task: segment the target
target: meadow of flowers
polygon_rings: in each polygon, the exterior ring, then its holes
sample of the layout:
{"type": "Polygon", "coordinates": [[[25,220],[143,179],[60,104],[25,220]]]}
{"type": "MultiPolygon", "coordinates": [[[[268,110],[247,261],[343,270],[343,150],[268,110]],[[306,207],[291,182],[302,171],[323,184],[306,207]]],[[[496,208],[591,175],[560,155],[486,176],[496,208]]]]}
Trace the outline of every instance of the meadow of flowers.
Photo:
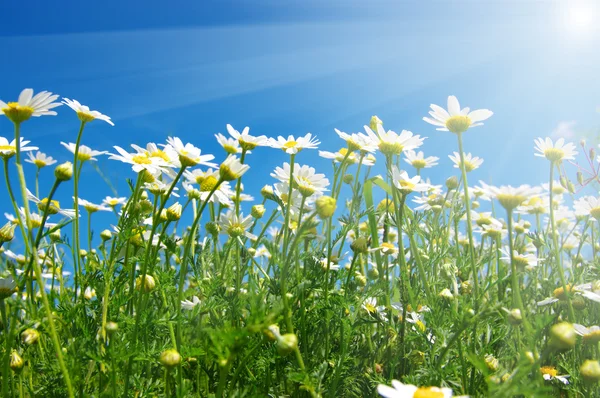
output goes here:
{"type": "Polygon", "coordinates": [[[212,155],[174,136],[162,144],[146,143],[96,150],[84,145],[88,123],[113,123],[110,118],[73,100],[25,88],[15,102],[0,102],[0,123],[13,123],[15,137],[0,137],[5,189],[13,208],[2,209],[9,221],[0,229],[0,381],[2,396],[23,397],[103,396],[228,397],[339,397],[560,396],[586,397],[600,395],[600,260],[600,199],[598,193],[600,161],[593,147],[547,138],[536,139],[531,153],[547,164],[549,177],[538,186],[495,186],[467,180],[470,172],[482,166],[483,160],[468,153],[469,134],[486,134],[484,124],[494,114],[486,109],[461,108],[455,96],[448,97],[447,107],[432,105],[422,131],[455,135],[457,144],[445,181],[430,182],[427,173],[440,159],[422,153],[424,138],[409,131],[393,132],[375,115],[359,134],[337,131],[342,149],[326,152],[315,135],[267,137],[227,126],[228,135],[216,134],[223,153],[212,155]],[[106,194],[80,190],[80,173],[100,156],[131,165],[127,194],[94,203],[85,199],[106,194]],[[62,144],[74,159],[60,165],[23,136],[64,104],[60,117],[70,117],[79,129],[77,137],[65,137],[62,144]],[[271,150],[283,159],[270,175],[253,175],[252,159],[271,150]],[[257,199],[243,192],[243,181],[269,181],[257,199]],[[332,170],[315,170],[306,161],[315,153],[332,161],[332,170]],[[67,190],[73,201],[67,204],[55,201],[56,193],[67,190]],[[49,192],[40,192],[39,179],[54,181],[49,192]]]}

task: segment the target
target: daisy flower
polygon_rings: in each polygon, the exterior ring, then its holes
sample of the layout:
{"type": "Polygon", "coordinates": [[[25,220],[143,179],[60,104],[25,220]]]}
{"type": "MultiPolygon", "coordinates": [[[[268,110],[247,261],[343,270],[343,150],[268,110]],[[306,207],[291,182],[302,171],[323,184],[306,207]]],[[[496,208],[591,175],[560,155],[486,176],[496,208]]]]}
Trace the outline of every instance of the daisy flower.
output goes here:
{"type": "Polygon", "coordinates": [[[127,202],[127,198],[123,197],[118,197],[118,198],[107,196],[103,200],[102,202],[103,204],[112,208],[116,207],[118,205],[125,205],[127,202]]]}
{"type": "Polygon", "coordinates": [[[306,197],[310,196],[316,193],[321,194],[326,191],[330,181],[325,176],[325,174],[316,173],[316,170],[312,167],[305,165],[301,166],[295,166],[294,171],[293,178],[297,188],[302,195],[306,197]]]}
{"type": "MultiPolygon", "coordinates": [[[[94,213],[98,211],[111,211],[111,208],[102,204],[98,205],[81,198],[78,198],[78,204],[83,207],[90,213],[94,213]]],[[[73,199],[75,199],[74,196],[73,199]]]]}
{"type": "Polygon", "coordinates": [[[542,137],[535,139],[535,150],[537,151],[534,156],[544,157],[552,162],[560,162],[563,160],[574,160],[574,157],[577,153],[575,145],[572,143],[565,143],[564,138],[560,138],[554,143],[551,138],[547,137],[544,140],[542,137]]]}
{"type": "Polygon", "coordinates": [[[181,164],[179,160],[179,155],[170,144],[163,145],[161,150],[156,143],[148,143],[145,148],[139,146],[131,143],[131,147],[135,149],[139,153],[143,153],[147,156],[151,158],[155,157],[163,160],[172,166],[177,168],[181,168],[181,164]]]}
{"type": "MultiPolygon", "coordinates": [[[[527,253],[520,253],[516,250],[513,250],[512,260],[513,260],[517,268],[530,270],[537,266],[539,261],[535,254],[527,253]]],[[[502,257],[500,259],[509,263],[511,260],[510,253],[508,248],[501,248],[502,257]]]]}
{"type": "Polygon", "coordinates": [[[183,175],[189,183],[199,185],[198,193],[199,199],[203,201],[209,200],[210,202],[214,202],[228,206],[232,204],[232,202],[229,198],[234,193],[227,181],[222,182],[215,190],[219,179],[219,170],[208,169],[207,171],[195,170],[190,171],[186,170],[183,175]],[[215,191],[209,199],[208,197],[213,190],[215,191]]]}
{"type": "MultiPolygon", "coordinates": [[[[361,307],[364,310],[371,316],[379,316],[385,321],[387,321],[387,318],[385,314],[385,306],[377,306],[377,299],[374,297],[366,298],[361,307]]],[[[351,261],[351,259],[348,260],[351,261]]]]}
{"type": "MultiPolygon", "coordinates": [[[[7,159],[11,157],[16,154],[16,140],[9,141],[5,137],[0,137],[0,156],[7,159]]],[[[30,146],[26,146],[31,142],[25,140],[20,136],[20,147],[19,145],[20,152],[32,151],[38,149],[38,147],[30,146]]]]}
{"type": "Polygon", "coordinates": [[[289,210],[291,215],[298,214],[302,200],[302,196],[298,190],[293,189],[292,192],[291,198],[289,198],[289,184],[285,182],[274,184],[274,193],[281,201],[285,205],[287,210],[289,210]]]}
{"type": "Polygon", "coordinates": [[[414,209],[418,211],[437,209],[441,210],[445,204],[446,200],[445,196],[441,194],[432,193],[432,194],[425,196],[416,196],[413,200],[418,206],[414,209]]]}
{"type": "MultiPolygon", "coordinates": [[[[54,160],[51,156],[48,156],[43,153],[38,151],[35,155],[35,156],[31,153],[33,152],[28,152],[28,159],[25,160],[25,162],[31,163],[35,165],[39,168],[41,168],[55,164],[58,161],[54,160]]],[[[20,150],[23,151],[23,149],[20,150]]]]}
{"type": "Polygon", "coordinates": [[[239,141],[235,138],[229,138],[219,133],[215,135],[217,141],[224,149],[228,154],[237,154],[242,152],[239,141]]]}
{"type": "Polygon", "coordinates": [[[248,170],[249,166],[241,163],[237,157],[233,155],[229,155],[224,162],[220,165],[219,169],[219,173],[220,177],[223,181],[229,181],[236,180],[243,176],[248,170]]]}
{"type": "Polygon", "coordinates": [[[181,301],[181,305],[183,310],[191,310],[193,309],[201,303],[200,299],[196,296],[192,296],[192,299],[190,300],[185,300],[181,301]]]}
{"type": "Polygon", "coordinates": [[[349,134],[341,131],[336,128],[335,131],[339,137],[346,141],[349,151],[358,151],[369,152],[371,153],[376,151],[376,147],[370,138],[361,133],[355,133],[349,134]]]}
{"type": "Polygon", "coordinates": [[[590,216],[600,222],[600,198],[595,197],[591,196],[585,196],[575,200],[573,205],[576,216],[590,216]]]}
{"type": "Polygon", "coordinates": [[[106,122],[112,126],[114,126],[114,124],[109,116],[104,115],[97,111],[93,111],[89,109],[89,107],[81,104],[76,100],[71,100],[67,98],[63,98],[62,103],[66,105],[76,112],[79,119],[82,123],[86,123],[98,119],[106,122]]]}
{"type": "Polygon", "coordinates": [[[449,96],[447,102],[448,111],[439,106],[434,104],[430,104],[431,110],[428,114],[432,117],[424,117],[423,120],[428,123],[438,127],[436,130],[441,131],[450,131],[456,134],[460,134],[466,131],[470,128],[482,125],[482,122],[492,116],[493,112],[487,109],[480,109],[470,112],[470,108],[464,108],[461,110],[459,102],[455,96],[449,96]]]}
{"type": "Polygon", "coordinates": [[[281,149],[288,154],[295,155],[303,149],[316,149],[320,143],[311,133],[307,133],[305,136],[296,138],[292,135],[289,135],[287,139],[281,136],[276,139],[269,139],[269,145],[274,148],[281,149]]]}
{"type": "Polygon", "coordinates": [[[356,154],[347,148],[342,148],[337,152],[319,151],[319,156],[327,159],[331,159],[337,163],[346,162],[350,164],[354,164],[358,162],[356,154]]]}
{"type": "Polygon", "coordinates": [[[413,150],[406,150],[405,153],[406,159],[404,160],[418,170],[425,168],[430,168],[438,164],[439,157],[432,156],[425,158],[423,152],[419,151],[418,153],[413,150]]]}
{"type": "Polygon", "coordinates": [[[416,149],[422,145],[424,138],[422,138],[418,135],[414,135],[411,131],[404,130],[399,134],[391,130],[386,131],[381,124],[377,124],[377,133],[373,132],[369,126],[363,126],[366,132],[373,145],[377,146],[377,147],[381,153],[387,156],[398,155],[404,151],[416,149]]]}
{"type": "MultiPolygon", "coordinates": [[[[483,159],[476,156],[472,156],[471,152],[464,155],[465,171],[470,172],[478,168],[483,163],[483,159]]],[[[461,169],[461,163],[460,154],[457,152],[453,152],[453,155],[449,155],[450,160],[454,163],[454,168],[461,169]]]]}
{"type": "Polygon", "coordinates": [[[435,387],[418,387],[414,385],[404,384],[396,380],[392,380],[392,385],[391,387],[381,384],[377,386],[377,391],[382,397],[389,398],[401,398],[424,397],[447,398],[452,397],[453,393],[451,389],[445,387],[441,388],[435,387]]]}
{"type": "Polygon", "coordinates": [[[58,200],[51,200],[49,206],[47,197],[41,200],[34,195],[27,188],[27,197],[29,201],[36,203],[38,209],[42,212],[46,209],[46,206],[48,206],[48,215],[59,214],[71,218],[75,217],[75,209],[61,209],[58,200]]]}
{"type": "MultiPolygon", "coordinates": [[[[588,284],[577,285],[579,286],[566,285],[566,290],[572,294],[578,294],[592,301],[596,302],[600,302],[600,290],[594,288],[595,284],[587,283],[588,284]]],[[[559,301],[566,300],[567,296],[563,287],[558,287],[553,291],[553,295],[537,303],[538,306],[543,306],[555,303],[559,301]]]]}
{"type": "Polygon", "coordinates": [[[245,127],[241,133],[235,129],[229,124],[227,124],[227,128],[228,132],[232,137],[238,141],[242,149],[247,150],[251,150],[259,146],[270,146],[269,140],[266,136],[262,135],[257,137],[249,135],[249,127],[245,127]]]}
{"type": "Polygon", "coordinates": [[[251,215],[244,217],[241,213],[239,218],[234,210],[230,210],[226,213],[222,213],[219,217],[218,224],[221,229],[221,234],[226,234],[233,238],[245,236],[253,241],[257,237],[248,232],[253,223],[253,218],[251,215]]]}
{"type": "Polygon", "coordinates": [[[573,324],[575,331],[578,335],[582,336],[584,343],[596,343],[600,342],[600,326],[594,326],[586,327],[580,324],[573,324]]]}
{"type": "Polygon", "coordinates": [[[400,190],[403,194],[407,194],[413,192],[424,192],[428,190],[428,185],[422,182],[420,176],[409,177],[406,171],[400,171],[397,166],[393,165],[392,168],[392,181],[395,187],[400,190]]]}
{"type": "Polygon", "coordinates": [[[0,299],[4,299],[11,296],[16,290],[16,283],[13,277],[9,275],[5,278],[0,278],[0,299]]]}
{"type": "Polygon", "coordinates": [[[32,89],[28,88],[23,90],[20,94],[17,102],[10,102],[6,103],[0,100],[0,115],[4,115],[14,123],[20,123],[27,120],[31,117],[37,117],[45,115],[56,115],[55,111],[50,110],[63,104],[54,102],[59,96],[47,91],[42,91],[34,96],[32,89]]]}
{"type": "MultiPolygon", "coordinates": [[[[559,181],[554,180],[552,186],[552,193],[555,195],[561,195],[568,191],[567,190],[559,181]]],[[[549,193],[550,191],[550,184],[548,183],[544,183],[543,182],[542,187],[545,191],[549,193]]]]}
{"type": "MultiPolygon", "coordinates": [[[[78,160],[82,162],[89,161],[96,161],[95,156],[107,154],[109,153],[106,151],[99,151],[93,150],[89,147],[84,145],[80,145],[78,152],[78,160]]],[[[76,144],[74,143],[70,143],[60,142],[67,150],[73,154],[75,154],[76,144]]]]}
{"type": "Polygon", "coordinates": [[[526,214],[544,214],[549,212],[549,197],[541,195],[534,195],[525,201],[522,205],[517,208],[517,213],[526,214]]]}
{"type": "Polygon", "coordinates": [[[190,143],[183,144],[181,140],[177,137],[168,137],[167,142],[177,153],[179,155],[179,159],[182,165],[187,167],[192,166],[199,165],[203,165],[209,167],[216,167],[216,164],[209,161],[214,159],[214,155],[201,155],[201,150],[190,143]]]}
{"type": "Polygon", "coordinates": [[[539,189],[536,187],[531,187],[528,185],[522,185],[518,187],[506,186],[502,186],[498,187],[490,186],[480,181],[481,184],[487,187],[489,195],[497,199],[504,208],[508,210],[512,210],[521,205],[532,196],[538,193],[539,189]]]}
{"type": "Polygon", "coordinates": [[[108,159],[118,160],[124,163],[132,165],[132,170],[138,173],[144,170],[148,171],[151,175],[156,175],[166,171],[171,165],[163,159],[159,157],[150,157],[147,153],[138,151],[134,153],[129,153],[119,146],[114,146],[114,147],[118,154],[112,154],[108,159]]]}
{"type": "Polygon", "coordinates": [[[549,366],[544,366],[540,368],[540,370],[545,381],[546,380],[550,380],[554,379],[558,380],[564,384],[569,384],[569,382],[567,378],[571,376],[567,375],[558,375],[558,372],[555,367],[549,366]]]}

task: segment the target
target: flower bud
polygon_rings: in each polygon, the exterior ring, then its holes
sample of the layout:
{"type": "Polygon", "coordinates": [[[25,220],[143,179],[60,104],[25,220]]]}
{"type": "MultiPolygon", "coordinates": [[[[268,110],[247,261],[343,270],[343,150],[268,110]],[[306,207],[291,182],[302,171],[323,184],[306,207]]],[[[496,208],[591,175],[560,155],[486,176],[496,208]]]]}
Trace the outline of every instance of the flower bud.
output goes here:
{"type": "Polygon", "coordinates": [[[16,224],[11,223],[13,222],[8,222],[8,223],[1,227],[0,230],[0,243],[11,242],[14,237],[14,232],[16,228],[16,224]]]}
{"type": "Polygon", "coordinates": [[[497,358],[490,354],[487,354],[484,359],[487,367],[488,367],[488,369],[494,372],[499,369],[499,362],[497,358]]]}
{"type": "Polygon", "coordinates": [[[220,231],[220,229],[219,225],[215,222],[209,222],[205,224],[205,227],[208,233],[214,236],[218,235],[220,231]]]}
{"type": "Polygon", "coordinates": [[[182,212],[182,206],[180,203],[176,202],[167,209],[166,213],[166,217],[168,221],[177,221],[181,218],[182,212]]]}
{"type": "Polygon", "coordinates": [[[37,330],[32,328],[27,328],[29,329],[24,330],[21,335],[21,340],[23,344],[28,345],[33,345],[38,343],[40,335],[38,331],[37,330]]]}
{"type": "Polygon", "coordinates": [[[152,291],[155,287],[155,280],[151,275],[147,275],[145,276],[145,280],[146,281],[142,282],[142,275],[141,275],[136,278],[136,288],[138,291],[143,289],[143,291],[147,293],[152,291]]]}
{"type": "Polygon", "coordinates": [[[258,219],[262,218],[265,212],[265,208],[264,205],[253,205],[251,209],[251,214],[254,218],[258,219]]]}
{"type": "Polygon", "coordinates": [[[447,179],[446,180],[445,184],[448,190],[453,190],[457,188],[458,186],[458,179],[456,176],[452,176],[447,179]]]}
{"type": "Polygon", "coordinates": [[[24,366],[24,361],[22,357],[20,356],[16,350],[12,350],[10,355],[9,364],[10,368],[16,373],[20,373],[24,366]]]}
{"type": "Polygon", "coordinates": [[[583,185],[584,184],[584,180],[583,175],[581,171],[578,171],[576,175],[577,177],[577,181],[579,185],[583,185]]]}
{"type": "Polygon", "coordinates": [[[362,287],[366,286],[367,282],[367,278],[363,275],[359,273],[356,273],[355,278],[356,282],[358,286],[362,287]]]}
{"type": "Polygon", "coordinates": [[[374,268],[370,268],[367,272],[367,275],[369,279],[374,280],[378,278],[379,277],[379,273],[378,269],[373,267],[374,268]]]}
{"type": "Polygon", "coordinates": [[[262,196],[266,199],[272,199],[274,196],[274,191],[272,186],[270,185],[265,185],[261,190],[260,192],[262,196]]]}
{"type": "Polygon", "coordinates": [[[263,331],[263,334],[271,341],[275,341],[279,338],[281,337],[280,332],[279,326],[274,324],[273,324],[263,331]]]}
{"type": "Polygon", "coordinates": [[[473,201],[472,204],[472,209],[474,209],[474,210],[480,207],[480,202],[478,201],[473,201]]]}
{"type": "Polygon", "coordinates": [[[568,350],[574,347],[576,343],[576,337],[577,335],[573,326],[573,325],[567,322],[563,322],[553,325],[550,331],[550,340],[549,345],[558,350],[568,350]]]}
{"type": "Polygon", "coordinates": [[[168,369],[171,369],[177,366],[181,363],[181,356],[176,349],[168,349],[163,351],[160,356],[159,361],[162,365],[168,369]]]}
{"type": "Polygon", "coordinates": [[[368,240],[364,237],[360,237],[356,239],[351,243],[350,247],[352,251],[356,254],[364,254],[368,252],[368,240]]]}
{"type": "Polygon", "coordinates": [[[100,236],[103,241],[107,241],[111,239],[112,237],[112,233],[110,230],[106,229],[100,233],[100,236]]]}
{"type": "Polygon", "coordinates": [[[55,243],[61,241],[62,238],[60,229],[54,229],[49,235],[51,240],[55,243]]]}
{"type": "Polygon", "coordinates": [[[281,336],[277,339],[276,347],[278,352],[281,356],[285,356],[290,354],[292,352],[297,349],[298,345],[298,339],[296,335],[292,333],[288,333],[281,336]]]}
{"type": "Polygon", "coordinates": [[[109,336],[115,335],[114,334],[118,331],[119,327],[117,323],[112,321],[108,321],[105,326],[106,332],[109,336]]]}
{"type": "Polygon", "coordinates": [[[443,289],[438,295],[441,298],[448,301],[452,301],[454,297],[453,296],[451,292],[448,288],[443,289]]]}
{"type": "Polygon", "coordinates": [[[315,204],[317,213],[321,219],[327,219],[333,216],[335,212],[336,208],[336,200],[332,197],[324,195],[317,199],[315,204]]]}
{"type": "Polygon", "coordinates": [[[519,326],[522,322],[522,315],[520,309],[516,308],[509,311],[507,318],[509,323],[514,326],[519,326]]]}
{"type": "Polygon", "coordinates": [[[85,249],[80,249],[79,251],[79,255],[82,259],[83,258],[87,257],[88,253],[85,249]]]}
{"type": "Polygon", "coordinates": [[[383,128],[383,123],[381,119],[380,119],[375,115],[371,117],[370,122],[370,128],[375,132],[376,132],[378,127],[376,126],[381,125],[383,128]]]}
{"type": "Polygon", "coordinates": [[[345,174],[342,178],[343,182],[347,184],[351,184],[352,183],[354,178],[352,174],[345,174]]]}
{"type": "Polygon", "coordinates": [[[595,383],[600,381],[600,363],[596,360],[587,360],[580,366],[580,373],[584,380],[588,383],[595,383]]]}
{"type": "Polygon", "coordinates": [[[71,179],[73,174],[73,165],[72,163],[67,161],[61,164],[56,167],[54,172],[56,180],[63,182],[63,181],[67,181],[71,179]]]}

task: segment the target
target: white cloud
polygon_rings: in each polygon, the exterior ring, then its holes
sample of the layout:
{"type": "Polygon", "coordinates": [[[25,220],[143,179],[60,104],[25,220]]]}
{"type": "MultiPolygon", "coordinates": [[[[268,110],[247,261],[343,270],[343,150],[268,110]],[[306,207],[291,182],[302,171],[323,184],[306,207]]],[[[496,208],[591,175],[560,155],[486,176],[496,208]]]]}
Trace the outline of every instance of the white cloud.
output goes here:
{"type": "Polygon", "coordinates": [[[552,138],[571,138],[575,136],[574,127],[577,121],[562,121],[558,123],[558,124],[552,132],[552,138]]]}

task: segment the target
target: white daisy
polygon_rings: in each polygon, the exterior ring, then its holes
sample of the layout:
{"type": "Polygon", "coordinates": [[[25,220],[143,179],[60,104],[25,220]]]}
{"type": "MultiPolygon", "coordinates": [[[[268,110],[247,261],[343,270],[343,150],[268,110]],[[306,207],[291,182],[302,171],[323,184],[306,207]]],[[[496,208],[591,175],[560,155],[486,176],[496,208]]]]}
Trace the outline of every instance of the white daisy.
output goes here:
{"type": "Polygon", "coordinates": [[[600,198],[595,197],[591,196],[585,196],[575,200],[573,205],[576,216],[591,216],[596,220],[600,221],[600,198]]]}
{"type": "Polygon", "coordinates": [[[455,96],[449,96],[447,103],[448,111],[439,106],[434,104],[429,105],[432,109],[429,113],[430,117],[423,117],[424,121],[438,127],[436,130],[441,131],[450,131],[456,134],[460,134],[466,131],[470,128],[482,125],[482,122],[492,116],[493,112],[487,109],[481,109],[470,112],[470,108],[465,108],[461,110],[459,102],[455,96]]]}
{"type": "Polygon", "coordinates": [[[418,387],[414,385],[404,384],[396,380],[392,380],[392,387],[381,384],[377,386],[377,391],[382,397],[389,398],[410,398],[425,397],[448,398],[452,397],[453,393],[451,389],[445,387],[441,388],[435,387],[418,387]]]}
{"type": "Polygon", "coordinates": [[[201,303],[200,299],[196,296],[192,296],[192,300],[185,300],[181,301],[181,303],[182,309],[187,310],[191,310],[193,309],[201,303]]]}
{"type": "Polygon", "coordinates": [[[319,151],[319,156],[328,159],[332,159],[335,163],[346,162],[352,164],[357,163],[358,159],[355,153],[351,151],[347,148],[342,148],[337,152],[319,151]]]}
{"type": "Polygon", "coordinates": [[[558,380],[564,384],[569,384],[569,382],[567,378],[571,376],[567,375],[558,375],[558,372],[555,367],[549,366],[544,366],[540,368],[540,370],[543,376],[544,380],[550,380],[554,379],[558,380]]]}
{"type": "MultiPolygon", "coordinates": [[[[81,198],[78,198],[78,204],[83,207],[90,213],[94,213],[98,211],[109,211],[113,210],[109,207],[104,205],[98,205],[81,198]]],[[[74,196],[73,199],[75,199],[74,196]]]]}
{"type": "Polygon", "coordinates": [[[263,135],[257,137],[249,135],[249,127],[245,127],[241,133],[235,129],[229,124],[227,124],[227,129],[229,134],[238,141],[242,149],[248,150],[252,150],[258,146],[270,146],[269,140],[270,141],[267,137],[263,135]]]}
{"type": "Polygon", "coordinates": [[[376,147],[370,138],[361,133],[353,133],[349,134],[341,131],[337,129],[334,129],[337,134],[341,138],[347,142],[348,150],[352,151],[375,152],[376,147]]]}
{"type": "MultiPolygon", "coordinates": [[[[39,152],[36,152],[35,156],[30,152],[28,152],[28,159],[25,160],[26,162],[31,163],[35,165],[39,168],[41,168],[55,164],[57,161],[55,160],[50,156],[38,151],[39,152]]],[[[23,149],[20,150],[23,151],[23,149]]]]}
{"type": "Polygon", "coordinates": [[[387,156],[398,155],[405,151],[416,149],[422,145],[424,138],[422,138],[418,135],[414,135],[411,131],[404,130],[399,134],[391,130],[386,131],[381,124],[377,124],[377,133],[373,132],[369,126],[363,126],[366,132],[373,145],[377,146],[377,147],[381,153],[387,156]]]}
{"type": "MultiPolygon", "coordinates": [[[[535,254],[529,253],[520,253],[516,250],[513,250],[512,259],[517,267],[518,268],[523,269],[530,270],[537,266],[539,261],[535,254]]],[[[508,248],[501,248],[502,257],[499,258],[509,264],[511,260],[510,253],[508,248]]]]}
{"type": "Polygon", "coordinates": [[[151,174],[155,175],[166,171],[171,165],[163,159],[159,157],[152,157],[144,152],[136,151],[136,153],[129,153],[119,146],[114,146],[115,150],[120,154],[112,154],[108,159],[118,160],[124,163],[131,164],[133,170],[137,173],[146,170],[151,174]]]}
{"type": "Polygon", "coordinates": [[[544,157],[553,162],[560,162],[563,160],[574,160],[574,157],[577,153],[575,145],[572,143],[565,143],[564,138],[560,138],[554,143],[551,138],[548,137],[544,139],[540,137],[535,140],[535,150],[537,151],[534,156],[544,157]]]}
{"type": "Polygon", "coordinates": [[[214,202],[229,206],[233,203],[229,198],[234,193],[227,181],[222,182],[214,192],[210,198],[208,198],[210,192],[214,190],[219,180],[219,170],[208,169],[207,171],[202,171],[197,169],[190,171],[186,170],[183,175],[190,184],[199,184],[198,194],[199,198],[203,201],[209,200],[210,202],[214,202]]]}
{"type": "Polygon", "coordinates": [[[413,150],[406,150],[405,153],[406,159],[404,160],[418,170],[424,168],[430,168],[438,164],[439,157],[432,156],[425,158],[423,152],[419,151],[418,153],[413,150]]]}
{"type": "Polygon", "coordinates": [[[488,191],[489,196],[493,197],[498,200],[503,207],[508,210],[512,210],[521,205],[532,196],[537,194],[539,192],[539,188],[535,187],[531,187],[528,185],[522,185],[518,187],[506,186],[502,186],[498,187],[490,186],[480,181],[480,182],[488,191]]]}
{"type": "Polygon", "coordinates": [[[281,136],[276,139],[269,139],[269,145],[274,148],[281,149],[285,152],[289,154],[296,154],[303,149],[316,149],[320,142],[308,132],[305,136],[296,138],[290,134],[287,139],[281,136]]]}
{"type": "Polygon", "coordinates": [[[112,208],[116,207],[118,205],[125,205],[127,202],[127,198],[123,197],[114,197],[106,196],[102,203],[107,206],[111,207],[112,208]]]}
{"type": "Polygon", "coordinates": [[[242,152],[239,142],[236,138],[229,138],[219,133],[218,134],[214,134],[218,142],[224,149],[228,154],[237,154],[242,152]]]}
{"type": "Polygon", "coordinates": [[[252,240],[256,240],[256,236],[252,235],[248,231],[253,223],[253,217],[250,215],[244,218],[242,214],[238,217],[234,210],[230,210],[226,213],[220,214],[218,222],[222,234],[226,234],[234,238],[244,236],[252,240]]]}
{"type": "Polygon", "coordinates": [[[305,165],[294,167],[294,172],[293,177],[298,189],[302,195],[307,197],[316,193],[321,194],[326,191],[330,181],[325,176],[325,174],[316,173],[316,170],[312,167],[305,165]]]}
{"type": "MultiPolygon", "coordinates": [[[[16,140],[14,139],[9,142],[5,137],[0,137],[0,156],[4,158],[9,158],[16,154],[16,140]]],[[[39,149],[38,147],[30,146],[26,146],[31,142],[25,140],[20,136],[20,146],[19,148],[21,152],[31,151],[39,149]]]]}
{"type": "Polygon", "coordinates": [[[143,153],[150,158],[155,157],[159,158],[163,160],[172,166],[178,168],[182,166],[179,160],[179,156],[172,146],[168,144],[164,145],[161,144],[163,148],[161,150],[156,143],[148,143],[145,148],[139,146],[131,143],[131,147],[135,149],[139,153],[143,153]]]}
{"type": "MultiPolygon", "coordinates": [[[[483,163],[483,159],[473,155],[470,153],[466,153],[468,154],[464,154],[465,171],[470,172],[478,168],[483,163]]],[[[461,163],[460,154],[457,152],[453,152],[453,155],[449,155],[450,160],[454,163],[454,168],[461,169],[461,163]]]]}
{"type": "MultiPolygon", "coordinates": [[[[83,162],[88,161],[96,161],[95,156],[107,154],[109,153],[106,151],[99,151],[93,150],[89,147],[84,145],[80,145],[78,151],[78,160],[83,162]]],[[[70,143],[60,142],[67,150],[73,154],[75,154],[76,144],[74,143],[70,143]]]]}
{"type": "Polygon", "coordinates": [[[201,155],[201,150],[190,143],[183,144],[181,140],[177,137],[168,137],[167,142],[178,154],[182,166],[187,166],[204,165],[208,167],[216,167],[216,164],[209,161],[214,159],[214,155],[201,155]]]}
{"type": "Polygon", "coordinates": [[[240,161],[237,157],[233,155],[229,155],[225,160],[219,167],[219,174],[221,179],[225,181],[229,181],[236,180],[243,176],[249,169],[249,165],[243,164],[240,161]]]}
{"type": "Polygon", "coordinates": [[[76,112],[77,116],[82,122],[86,123],[96,119],[101,120],[106,122],[112,126],[115,124],[112,122],[110,117],[103,114],[97,111],[93,111],[89,109],[89,107],[81,104],[76,100],[71,100],[67,98],[63,98],[62,103],[66,105],[76,112]]]}
{"type": "Polygon", "coordinates": [[[48,206],[48,215],[59,214],[71,218],[75,217],[75,209],[61,209],[58,200],[51,200],[49,206],[47,197],[41,200],[34,195],[27,188],[27,196],[28,200],[33,202],[37,204],[38,209],[42,212],[46,209],[46,206],[48,206]]]}
{"type": "Polygon", "coordinates": [[[6,116],[15,123],[20,123],[27,120],[31,117],[37,117],[45,115],[56,115],[56,112],[49,110],[62,105],[61,103],[56,103],[54,102],[59,96],[46,91],[42,91],[34,96],[32,89],[28,88],[22,91],[19,96],[18,102],[10,102],[6,103],[0,100],[0,115],[4,114],[6,116]]]}
{"type": "Polygon", "coordinates": [[[392,168],[392,181],[395,187],[405,194],[412,192],[424,192],[428,190],[428,185],[422,182],[420,176],[409,177],[406,171],[400,171],[397,166],[393,165],[392,168]]]}

